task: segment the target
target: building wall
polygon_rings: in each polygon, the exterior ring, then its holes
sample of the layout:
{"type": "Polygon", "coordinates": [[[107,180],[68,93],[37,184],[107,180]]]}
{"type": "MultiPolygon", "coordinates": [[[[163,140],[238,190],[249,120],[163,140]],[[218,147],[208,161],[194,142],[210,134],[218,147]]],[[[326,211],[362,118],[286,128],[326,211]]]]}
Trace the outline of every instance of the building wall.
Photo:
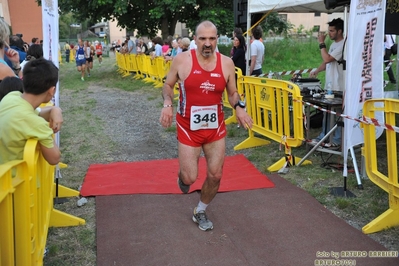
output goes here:
{"type": "MultiPolygon", "coordinates": [[[[13,35],[18,33],[23,34],[23,40],[28,43],[31,43],[32,38],[36,37],[43,40],[42,25],[42,7],[38,5],[35,0],[8,0],[10,23],[12,30],[13,35]]],[[[1,0],[4,4],[7,0],[1,0]]]]}
{"type": "Polygon", "coordinates": [[[111,43],[115,41],[116,42],[123,42],[126,38],[126,29],[122,29],[122,28],[117,26],[117,20],[113,21],[110,20],[109,23],[109,31],[110,39],[111,43]]]}
{"type": "Polygon", "coordinates": [[[321,13],[320,16],[315,16],[315,14],[313,13],[283,13],[287,15],[287,20],[292,24],[293,24],[295,29],[298,29],[300,25],[304,25],[304,30],[312,30],[314,26],[320,26],[320,31],[327,31],[328,29],[328,22],[335,18],[341,17],[343,20],[343,13],[335,13],[333,14],[321,13]]]}

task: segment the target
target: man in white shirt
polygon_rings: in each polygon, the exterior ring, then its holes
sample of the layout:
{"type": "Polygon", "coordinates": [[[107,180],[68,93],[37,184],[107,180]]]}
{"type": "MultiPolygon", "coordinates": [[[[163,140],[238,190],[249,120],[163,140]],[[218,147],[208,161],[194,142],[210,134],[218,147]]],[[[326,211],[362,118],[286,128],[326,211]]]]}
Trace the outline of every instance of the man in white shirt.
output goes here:
{"type": "Polygon", "coordinates": [[[250,46],[251,61],[249,75],[258,75],[262,74],[262,66],[264,59],[265,47],[263,43],[260,40],[262,36],[262,29],[260,26],[256,26],[256,27],[252,29],[252,36],[253,40],[250,46]]]}
{"type": "Polygon", "coordinates": [[[197,46],[194,39],[192,40],[191,40],[190,44],[189,49],[196,49],[197,47],[197,46]]]}
{"type": "MultiPolygon", "coordinates": [[[[310,78],[315,78],[319,72],[326,71],[325,78],[325,90],[330,89],[334,91],[344,91],[345,87],[345,82],[343,64],[343,56],[344,38],[343,34],[344,30],[344,22],[341,18],[337,18],[328,23],[328,35],[333,42],[328,51],[325,42],[326,34],[319,34],[318,37],[320,53],[323,61],[318,68],[310,73],[310,78]]],[[[341,138],[342,128],[338,127],[334,132],[332,142],[322,144],[324,147],[329,148],[338,149],[341,145],[341,138]]],[[[323,131],[316,138],[311,140],[310,144],[315,145],[324,137],[327,132],[324,130],[331,130],[324,125],[329,124],[329,116],[324,116],[323,123],[323,131]]]]}

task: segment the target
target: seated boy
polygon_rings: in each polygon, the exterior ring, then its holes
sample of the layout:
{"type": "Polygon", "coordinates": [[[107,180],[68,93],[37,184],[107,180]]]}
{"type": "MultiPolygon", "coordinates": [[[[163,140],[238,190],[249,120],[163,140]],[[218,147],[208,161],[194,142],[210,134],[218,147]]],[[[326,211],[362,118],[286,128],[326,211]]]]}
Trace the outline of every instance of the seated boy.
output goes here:
{"type": "Polygon", "coordinates": [[[52,135],[60,130],[63,121],[61,109],[57,107],[46,107],[41,110],[37,108],[43,103],[49,102],[53,97],[55,93],[58,80],[58,68],[50,61],[43,58],[29,61],[25,66],[23,72],[24,76],[23,83],[24,88],[22,93],[18,91],[12,91],[5,96],[0,103],[0,164],[13,160],[23,159],[23,152],[27,139],[38,139],[43,156],[52,166],[60,162],[60,151],[53,138],[52,135]]]}

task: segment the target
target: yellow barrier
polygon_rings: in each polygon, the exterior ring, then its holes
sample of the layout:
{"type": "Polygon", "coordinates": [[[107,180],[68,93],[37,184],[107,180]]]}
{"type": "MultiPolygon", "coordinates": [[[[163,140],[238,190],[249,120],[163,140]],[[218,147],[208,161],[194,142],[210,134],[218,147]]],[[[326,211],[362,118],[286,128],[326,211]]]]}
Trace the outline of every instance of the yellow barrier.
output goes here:
{"type": "Polygon", "coordinates": [[[142,73],[143,68],[142,57],[144,55],[135,55],[134,58],[135,58],[136,70],[136,76],[135,74],[134,79],[142,79],[144,78],[143,71],[142,73]]]}
{"type": "MultiPolygon", "coordinates": [[[[237,79],[238,87],[242,87],[245,96],[247,111],[254,121],[253,128],[249,131],[249,137],[241,143],[234,147],[235,150],[270,144],[269,140],[255,137],[254,132],[280,143],[283,143],[286,149],[286,157],[282,158],[276,163],[267,169],[272,172],[277,171],[282,168],[287,164],[295,165],[295,162],[302,159],[291,155],[290,147],[297,147],[301,146],[304,139],[303,122],[303,111],[302,98],[299,87],[293,83],[280,80],[247,76],[237,79]]],[[[305,165],[311,163],[310,161],[304,161],[305,165]]]]}
{"type": "Polygon", "coordinates": [[[60,49],[58,52],[58,56],[59,64],[63,64],[62,61],[62,55],[60,49]]]}
{"type": "Polygon", "coordinates": [[[153,85],[158,85],[158,79],[157,81],[158,76],[156,64],[156,58],[152,59],[150,56],[149,61],[149,66],[148,70],[150,78],[151,78],[151,82],[155,84],[153,85]]]}
{"type": "Polygon", "coordinates": [[[75,62],[76,50],[75,49],[71,49],[70,52],[70,62],[75,62]]]}
{"type": "MultiPolygon", "coordinates": [[[[373,182],[388,193],[389,201],[389,209],[361,229],[366,234],[373,233],[399,225],[399,192],[397,147],[396,132],[393,130],[385,130],[386,136],[386,143],[387,159],[384,160],[388,163],[388,171],[387,176],[382,173],[378,170],[377,163],[378,162],[377,153],[375,129],[375,125],[369,124],[362,124],[364,131],[364,146],[362,149],[362,153],[365,158],[365,162],[367,174],[371,181],[373,182]]],[[[397,125],[395,119],[396,115],[399,114],[399,100],[391,99],[373,99],[365,102],[363,108],[363,113],[366,117],[375,118],[375,112],[384,112],[385,116],[385,123],[389,125],[397,125]]]]}
{"type": "MultiPolygon", "coordinates": [[[[224,107],[231,108],[233,113],[232,114],[231,116],[225,119],[225,123],[226,125],[230,124],[237,123],[237,120],[235,115],[235,111],[231,105],[228,99],[228,94],[226,89],[223,94],[222,99],[224,107]]],[[[243,95],[243,88],[242,83],[243,75],[241,69],[236,67],[235,70],[236,75],[237,79],[237,87],[239,95],[243,95]]]]}
{"type": "Polygon", "coordinates": [[[118,67],[118,71],[122,76],[123,77],[129,76],[130,74],[127,67],[127,60],[128,56],[125,55],[118,52],[116,52],[116,58],[118,67]]]}
{"type": "Polygon", "coordinates": [[[32,265],[43,265],[43,256],[49,227],[54,226],[64,226],[81,225],[86,224],[84,220],[59,211],[53,208],[54,186],[54,166],[49,165],[40,152],[37,140],[28,140],[25,146],[23,160],[16,160],[0,165],[0,265],[15,265],[19,266],[32,265]]]}
{"type": "Polygon", "coordinates": [[[137,55],[135,54],[130,54],[126,56],[130,57],[129,58],[129,62],[128,69],[129,73],[134,72],[132,73],[136,73],[135,74],[133,78],[136,79],[140,79],[140,75],[138,73],[139,71],[137,63],[137,55]]]}
{"type": "MultiPolygon", "coordinates": [[[[136,79],[143,79],[144,82],[149,83],[154,83],[154,88],[162,88],[163,86],[164,80],[170,68],[171,61],[165,61],[163,57],[157,57],[153,59],[148,55],[123,55],[117,52],[116,53],[116,64],[118,67],[118,72],[124,77],[130,75],[130,72],[134,72],[137,74],[133,77],[136,79]]],[[[174,93],[177,99],[179,88],[177,82],[174,88],[174,93]]]]}
{"type": "Polygon", "coordinates": [[[156,57],[154,60],[156,70],[155,73],[156,73],[155,80],[156,78],[155,88],[162,88],[163,86],[163,81],[166,75],[165,68],[166,63],[164,58],[160,56],[161,57],[156,57]]]}

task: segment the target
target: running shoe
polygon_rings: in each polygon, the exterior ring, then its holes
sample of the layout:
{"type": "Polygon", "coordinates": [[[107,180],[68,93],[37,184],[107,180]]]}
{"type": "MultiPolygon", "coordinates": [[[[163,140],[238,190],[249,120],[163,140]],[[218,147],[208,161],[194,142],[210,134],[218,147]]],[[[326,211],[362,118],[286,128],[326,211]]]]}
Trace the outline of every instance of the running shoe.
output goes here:
{"type": "Polygon", "coordinates": [[[81,77],[81,80],[84,81],[84,79],[85,78],[81,77]]]}
{"type": "Polygon", "coordinates": [[[189,192],[190,186],[191,185],[187,185],[183,183],[179,177],[178,176],[177,182],[180,189],[184,194],[187,194],[189,192]]]}
{"type": "Polygon", "coordinates": [[[213,223],[208,219],[205,211],[204,210],[200,211],[197,214],[196,210],[197,206],[194,210],[193,216],[192,219],[194,222],[198,224],[198,228],[203,231],[213,230],[213,223]]]}

